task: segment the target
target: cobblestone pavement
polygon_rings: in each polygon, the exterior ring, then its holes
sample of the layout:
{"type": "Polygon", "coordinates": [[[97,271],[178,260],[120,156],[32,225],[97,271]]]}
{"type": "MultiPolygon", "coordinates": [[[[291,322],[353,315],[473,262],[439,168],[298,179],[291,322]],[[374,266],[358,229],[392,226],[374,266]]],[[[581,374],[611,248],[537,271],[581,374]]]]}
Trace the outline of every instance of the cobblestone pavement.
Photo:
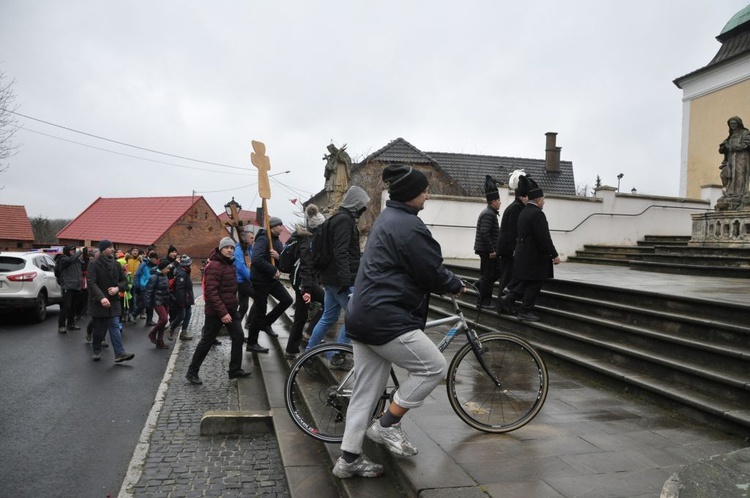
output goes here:
{"type": "MultiPolygon", "coordinates": [[[[135,453],[119,497],[241,497],[255,496],[290,497],[276,439],[273,433],[253,436],[200,436],[200,423],[203,413],[210,410],[239,410],[237,382],[228,380],[227,372],[230,344],[228,336],[220,337],[222,344],[213,348],[201,368],[200,375],[204,385],[195,386],[188,383],[184,376],[199,338],[204,319],[202,306],[194,306],[190,331],[195,338],[190,341],[174,341],[175,348],[152,412],[135,453]]],[[[242,361],[251,360],[247,355],[242,361]]]]}

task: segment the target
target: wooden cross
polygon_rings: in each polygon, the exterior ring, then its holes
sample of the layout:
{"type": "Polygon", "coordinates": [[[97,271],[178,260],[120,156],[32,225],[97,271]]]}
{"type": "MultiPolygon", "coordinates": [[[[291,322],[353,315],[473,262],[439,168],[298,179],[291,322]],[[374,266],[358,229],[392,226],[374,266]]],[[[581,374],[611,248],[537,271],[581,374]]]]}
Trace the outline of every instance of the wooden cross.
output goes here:
{"type": "MultiPolygon", "coordinates": [[[[269,241],[269,247],[273,248],[272,242],[273,242],[270,226],[270,219],[267,207],[267,199],[271,199],[271,193],[268,172],[271,168],[270,163],[270,159],[265,155],[266,149],[264,143],[253,140],[251,142],[254,152],[251,153],[251,162],[258,170],[258,189],[259,195],[262,199],[262,208],[264,216],[263,224],[269,241]]],[[[273,257],[271,257],[271,262],[274,263],[273,257]]]]}

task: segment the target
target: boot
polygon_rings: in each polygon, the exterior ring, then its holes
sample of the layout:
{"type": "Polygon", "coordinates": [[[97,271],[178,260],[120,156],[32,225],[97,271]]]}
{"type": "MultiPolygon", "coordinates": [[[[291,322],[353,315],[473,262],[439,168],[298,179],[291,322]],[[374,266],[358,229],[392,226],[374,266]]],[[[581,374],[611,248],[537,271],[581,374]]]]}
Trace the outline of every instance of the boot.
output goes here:
{"type": "Polygon", "coordinates": [[[156,344],[156,348],[159,349],[170,349],[170,347],[166,344],[165,344],[163,340],[159,339],[161,340],[157,340],[156,344]]]}

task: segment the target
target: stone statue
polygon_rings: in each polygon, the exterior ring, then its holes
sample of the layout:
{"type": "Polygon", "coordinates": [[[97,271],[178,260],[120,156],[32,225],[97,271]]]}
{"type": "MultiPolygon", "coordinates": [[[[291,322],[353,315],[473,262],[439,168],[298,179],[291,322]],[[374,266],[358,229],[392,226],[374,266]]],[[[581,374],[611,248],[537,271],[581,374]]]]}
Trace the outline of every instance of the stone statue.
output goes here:
{"type": "Polygon", "coordinates": [[[334,144],[330,144],[326,147],[330,154],[325,154],[323,158],[326,162],[325,170],[326,186],[326,190],[328,197],[328,210],[336,210],[349,186],[352,160],[346,150],[346,143],[339,150],[334,144]]]}
{"type": "Polygon", "coordinates": [[[719,146],[719,153],[725,155],[720,167],[721,171],[720,175],[724,189],[723,199],[729,209],[739,209],[750,201],[749,191],[750,169],[750,131],[744,127],[741,118],[734,116],[727,121],[729,129],[729,135],[719,146]],[[747,202],[742,202],[744,197],[747,202]]]}

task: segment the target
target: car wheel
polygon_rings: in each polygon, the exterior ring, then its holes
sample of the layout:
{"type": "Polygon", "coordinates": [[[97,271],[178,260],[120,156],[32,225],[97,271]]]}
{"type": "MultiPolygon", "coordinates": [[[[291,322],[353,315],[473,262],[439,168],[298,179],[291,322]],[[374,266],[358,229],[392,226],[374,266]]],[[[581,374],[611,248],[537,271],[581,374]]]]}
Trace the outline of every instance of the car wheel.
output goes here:
{"type": "Polygon", "coordinates": [[[41,292],[37,297],[35,307],[33,311],[33,319],[37,322],[42,322],[45,320],[47,313],[47,296],[45,292],[41,292]]]}

